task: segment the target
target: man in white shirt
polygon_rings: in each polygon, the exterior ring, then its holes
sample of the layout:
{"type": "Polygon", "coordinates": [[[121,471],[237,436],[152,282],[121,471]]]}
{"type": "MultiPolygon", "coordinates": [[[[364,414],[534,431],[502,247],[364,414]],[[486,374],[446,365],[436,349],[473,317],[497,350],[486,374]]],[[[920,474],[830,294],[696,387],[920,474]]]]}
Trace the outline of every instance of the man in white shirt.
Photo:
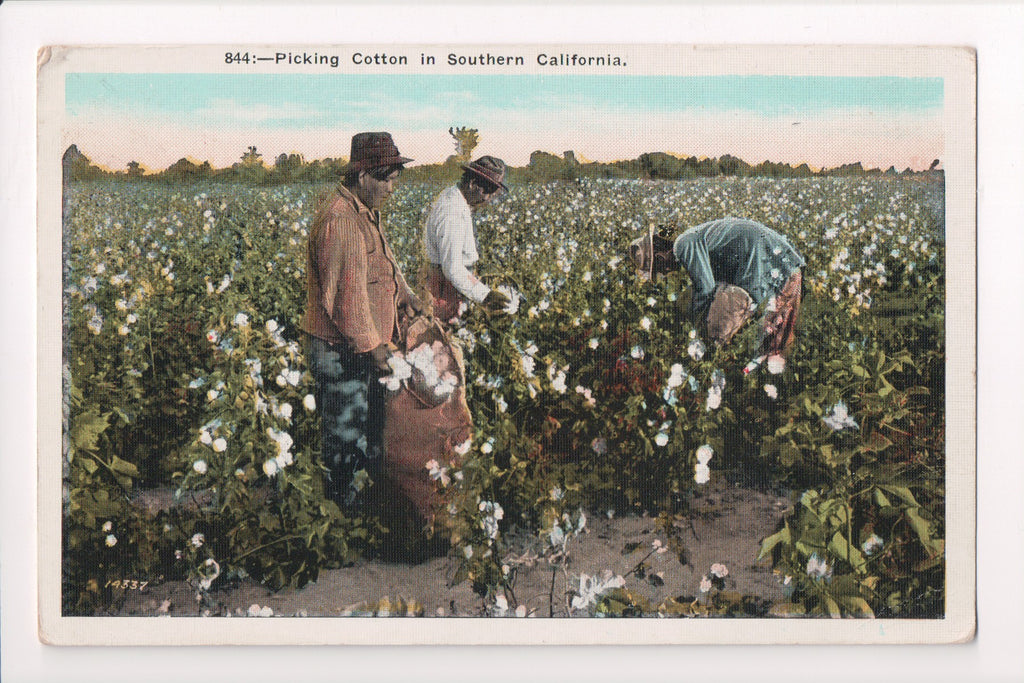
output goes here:
{"type": "Polygon", "coordinates": [[[463,175],[459,183],[444,190],[432,204],[425,227],[426,271],[427,287],[433,299],[434,315],[447,322],[459,316],[461,304],[468,301],[483,305],[490,311],[501,311],[509,305],[510,299],[500,292],[491,289],[477,278],[472,268],[479,259],[472,219],[472,211],[488,202],[499,193],[508,189],[503,182],[506,171],[504,161],[491,156],[484,156],[463,166],[463,175]]]}

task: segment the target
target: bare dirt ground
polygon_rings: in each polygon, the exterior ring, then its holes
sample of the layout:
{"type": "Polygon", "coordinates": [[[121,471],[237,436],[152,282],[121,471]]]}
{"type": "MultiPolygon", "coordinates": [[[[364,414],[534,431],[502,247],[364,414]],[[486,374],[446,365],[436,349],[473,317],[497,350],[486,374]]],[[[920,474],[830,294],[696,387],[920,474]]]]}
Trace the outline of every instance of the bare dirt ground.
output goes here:
{"type": "MultiPolygon", "coordinates": [[[[543,558],[533,561],[529,538],[512,539],[516,552],[509,564],[516,568],[512,607],[523,605],[520,615],[543,617],[587,614],[568,607],[572,591],[579,588],[579,574],[600,575],[607,570],[626,578],[626,588],[656,604],[670,597],[699,595],[700,580],[715,562],[728,567],[725,589],[775,602],[782,594],[772,575],[769,560],[756,561],[761,539],[772,532],[790,505],[785,498],[722,482],[709,484],[693,502],[690,518],[675,522],[675,532],[684,549],[685,564],[674,551],[655,552],[646,559],[647,579],[630,572],[653,549],[654,541],[668,542],[656,519],[644,516],[610,516],[597,511],[590,513],[586,532],[569,542],[569,567],[553,567],[543,558]],[[628,544],[639,544],[633,552],[623,553],[628,544]],[[648,578],[656,573],[661,581],[648,578]]],[[[491,613],[467,582],[449,585],[457,565],[453,556],[433,558],[418,564],[391,563],[378,560],[360,560],[351,566],[322,571],[317,581],[302,588],[274,592],[250,579],[209,593],[204,600],[185,581],[170,581],[129,593],[119,616],[243,616],[262,612],[263,616],[341,616],[359,612],[383,599],[413,601],[422,607],[424,616],[484,616],[491,613]]]]}

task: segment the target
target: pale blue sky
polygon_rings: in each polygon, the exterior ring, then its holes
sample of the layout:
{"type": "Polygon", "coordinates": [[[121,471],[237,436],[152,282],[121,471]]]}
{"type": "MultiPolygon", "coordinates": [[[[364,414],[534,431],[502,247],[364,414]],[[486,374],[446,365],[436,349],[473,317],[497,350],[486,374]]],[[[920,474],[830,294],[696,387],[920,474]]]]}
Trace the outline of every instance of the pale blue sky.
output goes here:
{"type": "Polygon", "coordinates": [[[347,138],[360,130],[390,130],[401,148],[423,162],[439,161],[452,151],[445,131],[453,124],[480,128],[482,149],[489,141],[514,163],[520,163],[535,149],[557,152],[573,149],[584,157],[601,160],[631,157],[648,150],[712,156],[730,153],[752,161],[772,160],[820,165],[887,157],[900,168],[941,154],[942,78],[871,77],[525,75],[177,74],[76,73],[66,76],[66,106],[70,130],[90,139],[74,141],[102,162],[119,168],[131,158],[156,167],[185,155],[218,164],[237,157],[236,140],[249,139],[269,156],[298,150],[310,157],[347,155],[347,138]]]}

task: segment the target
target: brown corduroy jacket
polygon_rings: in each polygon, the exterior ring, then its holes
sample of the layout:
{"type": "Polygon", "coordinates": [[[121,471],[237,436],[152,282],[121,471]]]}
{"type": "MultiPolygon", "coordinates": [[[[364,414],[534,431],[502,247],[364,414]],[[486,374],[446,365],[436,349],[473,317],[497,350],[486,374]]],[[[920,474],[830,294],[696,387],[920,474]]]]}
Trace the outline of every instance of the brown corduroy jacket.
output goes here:
{"type": "Polygon", "coordinates": [[[354,353],[368,352],[386,341],[398,341],[397,307],[414,297],[398,265],[381,228],[379,212],[370,210],[345,187],[340,186],[336,194],[319,212],[310,232],[307,251],[307,307],[302,326],[306,332],[331,343],[345,343],[354,353]]]}

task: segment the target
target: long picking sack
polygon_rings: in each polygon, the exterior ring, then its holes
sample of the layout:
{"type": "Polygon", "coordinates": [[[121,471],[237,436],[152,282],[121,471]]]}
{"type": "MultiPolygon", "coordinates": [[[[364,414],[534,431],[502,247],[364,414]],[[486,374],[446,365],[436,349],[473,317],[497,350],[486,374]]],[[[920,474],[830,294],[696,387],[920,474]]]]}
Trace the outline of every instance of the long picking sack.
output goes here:
{"type": "Polygon", "coordinates": [[[467,441],[472,435],[472,418],[466,401],[464,361],[460,350],[453,344],[441,325],[434,318],[416,317],[402,322],[402,338],[397,371],[391,376],[386,404],[384,435],[385,472],[426,520],[431,520],[440,500],[426,466],[431,459],[443,464],[448,461],[454,447],[467,441]]]}

